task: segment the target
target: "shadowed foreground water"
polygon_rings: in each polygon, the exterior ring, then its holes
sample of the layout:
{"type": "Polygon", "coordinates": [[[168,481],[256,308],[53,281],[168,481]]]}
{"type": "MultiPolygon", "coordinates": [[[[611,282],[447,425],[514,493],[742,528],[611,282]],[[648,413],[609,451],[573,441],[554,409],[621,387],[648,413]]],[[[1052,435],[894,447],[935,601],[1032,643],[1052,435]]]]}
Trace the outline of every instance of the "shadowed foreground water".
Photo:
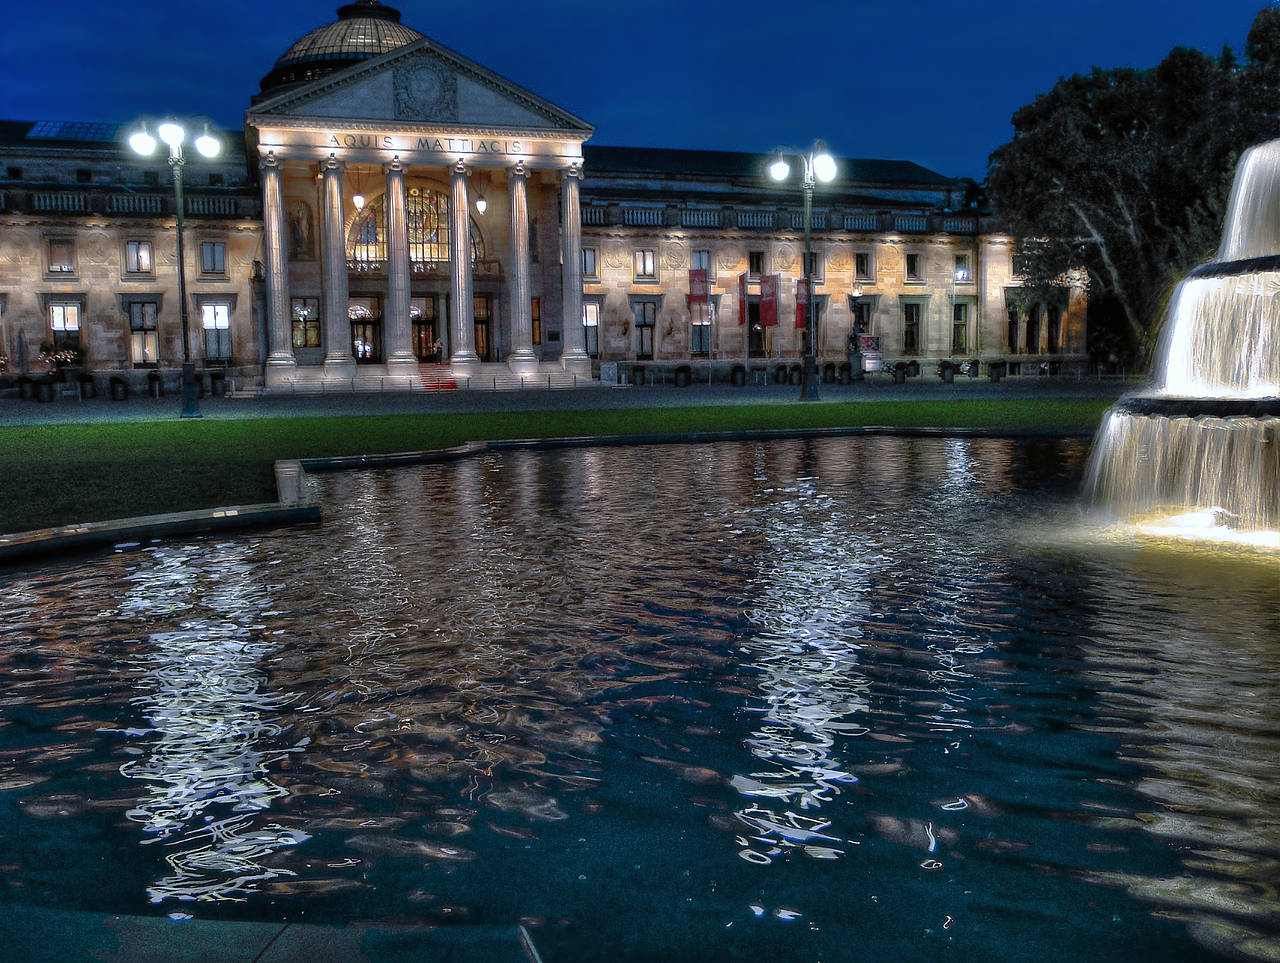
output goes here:
{"type": "Polygon", "coordinates": [[[1275,959],[1280,957],[1280,595],[1274,560],[1135,545],[1088,529],[1074,502],[1086,451],[1081,443],[866,438],[506,454],[440,467],[323,476],[323,528],[159,545],[99,558],[8,571],[0,611],[0,887],[10,904],[222,919],[526,924],[547,962],[610,959],[1275,959]]]}

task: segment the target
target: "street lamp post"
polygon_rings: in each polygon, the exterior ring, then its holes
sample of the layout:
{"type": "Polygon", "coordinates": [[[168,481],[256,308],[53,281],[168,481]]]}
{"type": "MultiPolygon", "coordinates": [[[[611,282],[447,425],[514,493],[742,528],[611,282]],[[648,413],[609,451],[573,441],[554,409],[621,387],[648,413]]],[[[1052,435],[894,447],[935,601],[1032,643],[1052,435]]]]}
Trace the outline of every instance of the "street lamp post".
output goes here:
{"type": "Polygon", "coordinates": [[[818,324],[814,311],[811,234],[812,224],[812,197],[817,181],[830,182],[836,176],[836,163],[820,140],[815,142],[807,153],[779,147],[769,167],[769,174],[777,182],[789,177],[790,167],[783,153],[790,153],[802,161],[801,189],[803,197],[804,269],[806,297],[802,376],[800,400],[819,401],[817,364],[818,324]]]}
{"type": "MultiPolygon", "coordinates": [[[[178,289],[183,353],[182,376],[183,399],[182,418],[202,418],[198,407],[194,363],[192,359],[189,328],[189,313],[185,278],[183,173],[185,162],[183,146],[187,133],[179,123],[167,121],[158,126],[157,134],[169,147],[169,164],[172,168],[175,199],[178,276],[178,289]]],[[[128,138],[131,149],[147,157],[155,150],[156,142],[143,125],[128,138]]],[[[203,133],[193,141],[197,149],[204,157],[212,158],[220,152],[221,144],[206,125],[203,133]]]]}

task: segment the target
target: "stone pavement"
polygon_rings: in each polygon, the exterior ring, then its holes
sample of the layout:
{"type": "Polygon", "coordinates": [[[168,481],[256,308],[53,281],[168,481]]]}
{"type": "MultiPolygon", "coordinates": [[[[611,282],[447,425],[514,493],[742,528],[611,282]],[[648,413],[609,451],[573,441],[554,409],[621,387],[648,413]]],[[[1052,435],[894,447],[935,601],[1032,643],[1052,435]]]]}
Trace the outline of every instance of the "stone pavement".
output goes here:
{"type": "MultiPolygon", "coordinates": [[[[799,387],[787,385],[692,385],[686,387],[662,386],[595,386],[570,390],[532,389],[521,391],[453,390],[430,392],[353,393],[242,398],[202,398],[198,405],[204,419],[222,419],[371,414],[451,413],[495,411],[586,410],[652,407],[681,407],[698,405],[799,404],[799,387]]],[[[976,399],[1117,397],[1140,384],[1135,380],[1008,377],[994,385],[986,379],[959,378],[949,386],[935,377],[922,376],[896,386],[888,376],[874,374],[861,384],[821,386],[821,402],[976,399]]],[[[102,399],[39,402],[0,397],[0,426],[111,421],[177,420],[182,404],[180,396],[172,395],[163,398],[133,397],[125,401],[102,399]]]]}

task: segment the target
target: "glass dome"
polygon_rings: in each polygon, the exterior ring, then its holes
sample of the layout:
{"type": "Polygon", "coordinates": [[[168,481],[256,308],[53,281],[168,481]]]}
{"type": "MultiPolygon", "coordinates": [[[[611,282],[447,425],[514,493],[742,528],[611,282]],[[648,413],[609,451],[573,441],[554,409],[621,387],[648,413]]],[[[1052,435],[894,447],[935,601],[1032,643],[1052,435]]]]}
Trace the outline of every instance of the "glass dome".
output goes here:
{"type": "Polygon", "coordinates": [[[338,20],[310,32],[296,42],[279,58],[271,71],[261,81],[260,92],[255,101],[301,83],[306,83],[353,64],[376,56],[423,38],[424,34],[400,24],[401,12],[376,0],[359,0],[338,8],[338,20]]]}

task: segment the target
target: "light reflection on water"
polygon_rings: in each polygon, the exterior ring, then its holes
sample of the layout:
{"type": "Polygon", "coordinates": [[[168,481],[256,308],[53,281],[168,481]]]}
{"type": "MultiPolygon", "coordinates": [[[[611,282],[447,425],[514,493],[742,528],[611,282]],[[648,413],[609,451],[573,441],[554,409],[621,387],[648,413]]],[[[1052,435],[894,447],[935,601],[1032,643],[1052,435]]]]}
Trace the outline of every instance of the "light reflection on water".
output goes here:
{"type": "Polygon", "coordinates": [[[853,948],[902,958],[1112,957],[1116,944],[1169,958],[1210,952],[1266,959],[1280,948],[1277,591],[1274,568],[1254,560],[1144,549],[1082,535],[1072,498],[1084,458],[1083,445],[886,438],[524,453],[411,470],[322,476],[326,524],[319,530],[160,546],[136,553],[16,571],[0,606],[0,829],[9,898],[131,913],[190,899],[209,917],[527,922],[548,959],[649,958],[710,946],[729,954],[843,960],[853,948]]]}

